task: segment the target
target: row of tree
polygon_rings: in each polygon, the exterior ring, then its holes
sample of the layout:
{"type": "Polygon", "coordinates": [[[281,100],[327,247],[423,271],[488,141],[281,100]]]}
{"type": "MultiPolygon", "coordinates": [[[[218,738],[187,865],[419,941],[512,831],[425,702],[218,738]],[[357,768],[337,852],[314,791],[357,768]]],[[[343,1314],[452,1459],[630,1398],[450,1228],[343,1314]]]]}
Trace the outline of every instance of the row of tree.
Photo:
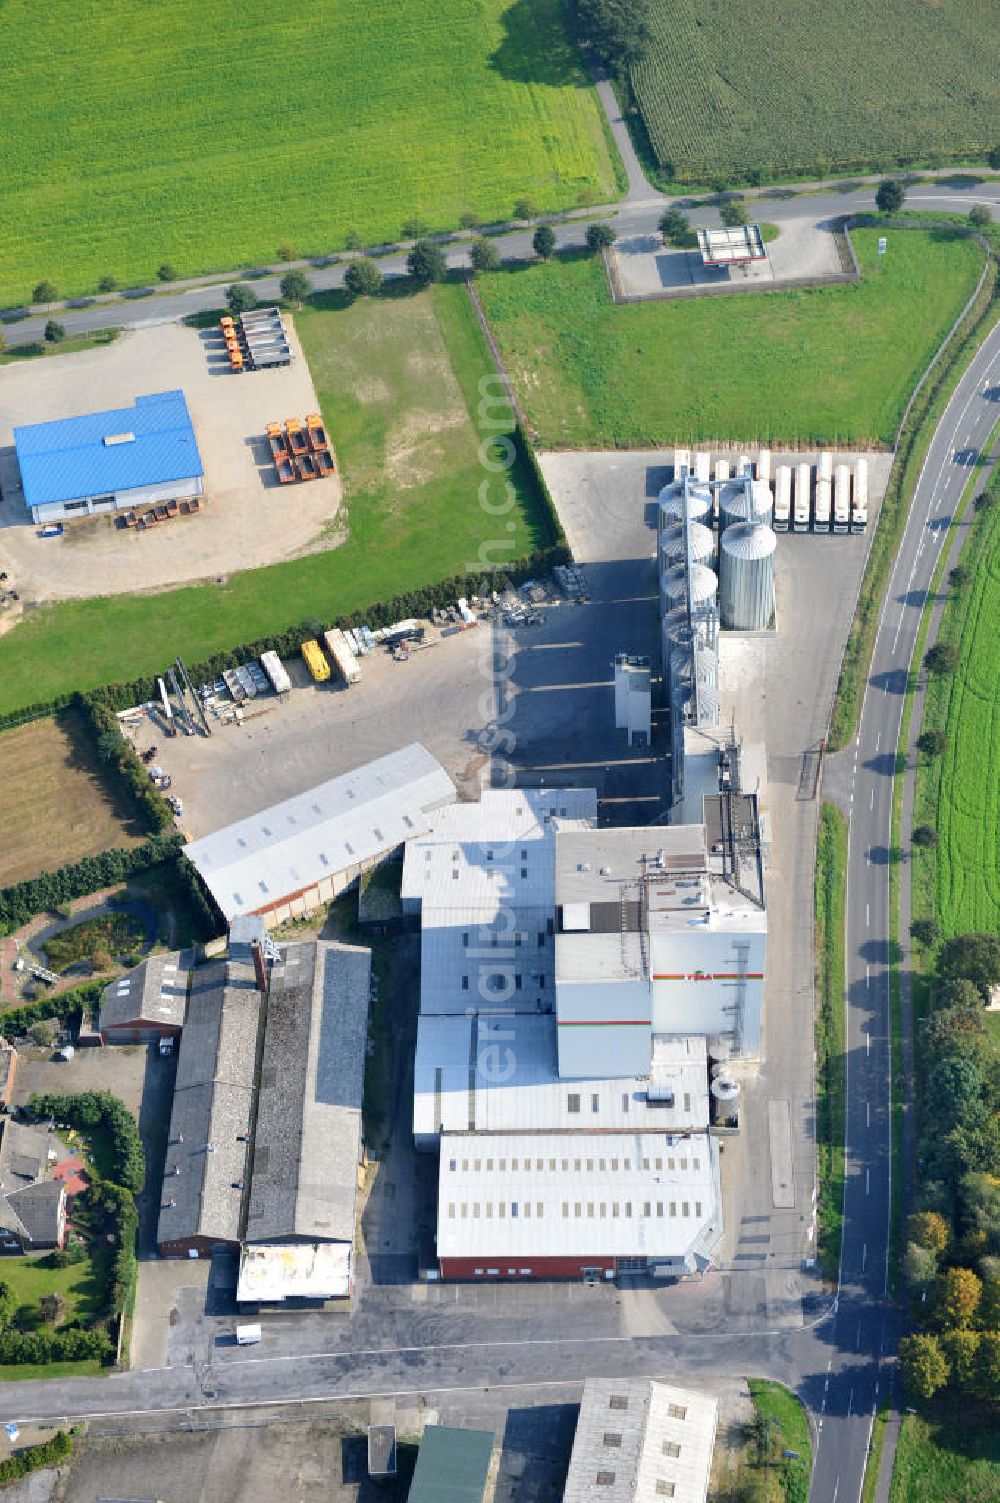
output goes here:
{"type": "Polygon", "coordinates": [[[46,1441],[23,1449],[0,1461],[0,1487],[38,1470],[57,1467],[68,1461],[74,1446],[72,1436],[60,1429],[46,1441]]]}
{"type": "Polygon", "coordinates": [[[147,830],[155,835],[172,827],[172,813],[161,793],[155,786],[134,748],[124,735],[114,710],[99,693],[86,694],[76,693],[71,701],[92,741],[97,761],[123,786],[147,830]]]}
{"type": "Polygon", "coordinates": [[[127,849],[114,848],[0,890],[0,933],[8,933],[28,922],[38,914],[53,911],[63,904],[125,881],[130,877],[177,855],[182,845],[181,837],[175,833],[156,835],[144,844],[127,849]]]}
{"type": "Polygon", "coordinates": [[[908,1222],[904,1270],[913,1301],[917,1330],[900,1343],[900,1365],[910,1393],[925,1399],[946,1385],[994,1403],[1000,1403],[1000,1180],[995,1176],[1000,1157],[1000,1062],[984,1027],[984,1008],[1000,978],[1000,935],[979,933],[957,936],[944,945],[938,958],[932,1009],[923,1026],[920,1047],[926,1066],[920,1109],[918,1209],[908,1222]]]}

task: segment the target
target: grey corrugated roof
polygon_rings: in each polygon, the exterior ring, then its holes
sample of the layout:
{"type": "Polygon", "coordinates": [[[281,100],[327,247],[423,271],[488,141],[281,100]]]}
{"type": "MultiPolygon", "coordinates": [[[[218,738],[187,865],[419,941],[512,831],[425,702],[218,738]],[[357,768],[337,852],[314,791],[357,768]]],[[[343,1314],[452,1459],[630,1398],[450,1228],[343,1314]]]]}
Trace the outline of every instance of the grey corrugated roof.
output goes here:
{"type": "Polygon", "coordinates": [[[252,1110],[261,996],[254,984],[253,967],[237,963],[216,962],[194,973],[187,1019],[182,1035],[166,1156],[157,1241],[163,1243],[198,1236],[235,1241],[239,1236],[252,1110]]]}
{"type": "Polygon", "coordinates": [[[253,1170],[246,1234],[249,1241],[273,1241],[291,1237],[353,1241],[357,1172],[360,1154],[362,1102],[371,956],[369,950],[322,942],[289,946],[272,970],[262,1064],[253,1170]]]}
{"type": "Polygon", "coordinates": [[[301,892],[391,850],[428,829],[427,812],[456,799],[455,787],[442,766],[417,742],[233,824],[188,845],[184,852],[197,868],[227,919],[243,914],[270,910],[291,894],[301,892]]]}
{"type": "Polygon", "coordinates": [[[48,1132],[6,1118],[2,1123],[2,1136],[0,1140],[0,1191],[8,1194],[23,1187],[25,1183],[40,1178],[46,1170],[49,1141],[48,1132]]]}
{"type": "Polygon", "coordinates": [[[180,1027],[183,1023],[187,1000],[188,982],[194,959],[192,950],[167,952],[151,956],[105,988],[100,1015],[100,1029],[136,1024],[144,1021],[180,1027]]]}

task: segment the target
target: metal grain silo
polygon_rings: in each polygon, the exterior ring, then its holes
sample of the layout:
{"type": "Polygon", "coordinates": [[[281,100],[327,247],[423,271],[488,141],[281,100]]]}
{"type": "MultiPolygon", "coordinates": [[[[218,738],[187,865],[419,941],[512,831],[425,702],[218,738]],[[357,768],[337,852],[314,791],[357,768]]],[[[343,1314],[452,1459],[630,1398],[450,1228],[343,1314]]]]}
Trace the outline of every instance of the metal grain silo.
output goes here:
{"type": "Polygon", "coordinates": [[[774,614],[774,558],[776,538],[772,530],[763,523],[738,522],[723,532],[720,548],[720,613],[723,627],[733,630],[762,631],[770,627],[774,614]]]}
{"type": "Polygon", "coordinates": [[[662,577],[662,588],[668,601],[673,605],[684,605],[689,599],[693,607],[715,604],[718,590],[718,580],[714,571],[701,563],[692,564],[689,572],[682,562],[666,570],[662,577]]]}
{"type": "Polygon", "coordinates": [[[667,485],[660,491],[659,500],[658,531],[662,530],[683,521],[686,515],[688,520],[703,522],[712,515],[712,499],[709,487],[689,480],[687,486],[686,507],[684,485],[667,485]]]}
{"type": "Polygon", "coordinates": [[[698,521],[689,523],[687,530],[687,548],[685,548],[685,529],[683,524],[677,523],[665,529],[660,536],[660,554],[661,566],[681,563],[687,555],[695,563],[712,563],[715,550],[714,532],[707,526],[698,521]]]}
{"type": "Polygon", "coordinates": [[[748,481],[737,479],[724,486],[719,494],[719,522],[720,534],[738,522],[762,521],[769,523],[773,508],[773,501],[769,484],[764,481],[748,481]]]}

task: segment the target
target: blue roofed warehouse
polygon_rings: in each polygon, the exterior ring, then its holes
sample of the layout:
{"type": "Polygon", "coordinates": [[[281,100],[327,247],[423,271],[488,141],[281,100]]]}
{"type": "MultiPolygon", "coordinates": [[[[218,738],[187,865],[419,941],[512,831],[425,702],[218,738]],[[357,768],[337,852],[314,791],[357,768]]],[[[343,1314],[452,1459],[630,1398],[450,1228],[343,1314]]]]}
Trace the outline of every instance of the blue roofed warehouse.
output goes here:
{"type": "Polygon", "coordinates": [[[134,506],[200,496],[204,490],[202,462],[183,391],[176,390],[137,397],[132,406],[14,428],[14,439],[25,503],[35,523],[44,523],[134,506]]]}

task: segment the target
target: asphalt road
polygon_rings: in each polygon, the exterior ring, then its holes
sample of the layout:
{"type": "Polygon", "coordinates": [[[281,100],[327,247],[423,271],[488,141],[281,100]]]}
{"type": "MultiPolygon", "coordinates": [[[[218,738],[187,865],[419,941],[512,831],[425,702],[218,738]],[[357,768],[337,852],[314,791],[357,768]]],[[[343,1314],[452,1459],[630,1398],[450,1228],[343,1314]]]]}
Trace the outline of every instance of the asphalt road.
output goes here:
{"type": "Polygon", "coordinates": [[[848,1095],[845,1215],[839,1300],[831,1331],[832,1369],[817,1403],[817,1376],[804,1383],[804,1392],[822,1421],[812,1497],[818,1503],[859,1497],[872,1408],[889,1393],[895,1368],[888,1365],[900,1331],[899,1313],[887,1302],[891,1174],[889,1105],[890,1075],[888,970],[892,792],[903,699],[922,611],[937,561],[979,453],[985,449],[1000,414],[1000,333],[997,329],[982,347],[960,382],[936,430],[911,505],[907,527],[893,567],[879,625],[857,740],[830,770],[831,781],[841,782],[850,817],[846,943],[848,1095]]]}
{"type": "MultiPolygon", "coordinates": [[[[173,321],[181,317],[223,306],[227,282],[219,281],[211,285],[113,299],[78,300],[75,305],[60,305],[54,314],[71,335],[113,326],[131,327],[173,321]]],[[[807,220],[815,222],[874,209],[874,184],[856,190],[792,194],[786,188],[750,195],[759,210],[759,218],[778,224],[807,220]]],[[[654,233],[666,200],[659,195],[643,196],[643,184],[618,206],[552,222],[558,248],[583,247],[587,225],[597,213],[605,214],[620,238],[654,233]]],[[[988,182],[977,188],[947,186],[947,180],[941,179],[909,190],[905,208],[966,213],[975,204],[986,203],[1000,220],[1000,181],[988,182]]],[[[52,310],[41,314],[2,323],[4,338],[9,347],[41,339],[52,310]]],[[[494,242],[504,260],[532,260],[532,229],[524,229],[497,236],[494,242]]],[[[342,288],[346,263],[306,268],[316,291],[342,288]]],[[[260,301],[278,300],[281,273],[253,280],[254,289],[260,301]]],[[[387,280],[405,275],[405,252],[380,258],[379,263],[387,280]]],[[[693,226],[720,224],[716,206],[688,210],[693,226]]],[[[468,244],[446,247],[448,266],[461,269],[468,267],[468,244]]]]}

